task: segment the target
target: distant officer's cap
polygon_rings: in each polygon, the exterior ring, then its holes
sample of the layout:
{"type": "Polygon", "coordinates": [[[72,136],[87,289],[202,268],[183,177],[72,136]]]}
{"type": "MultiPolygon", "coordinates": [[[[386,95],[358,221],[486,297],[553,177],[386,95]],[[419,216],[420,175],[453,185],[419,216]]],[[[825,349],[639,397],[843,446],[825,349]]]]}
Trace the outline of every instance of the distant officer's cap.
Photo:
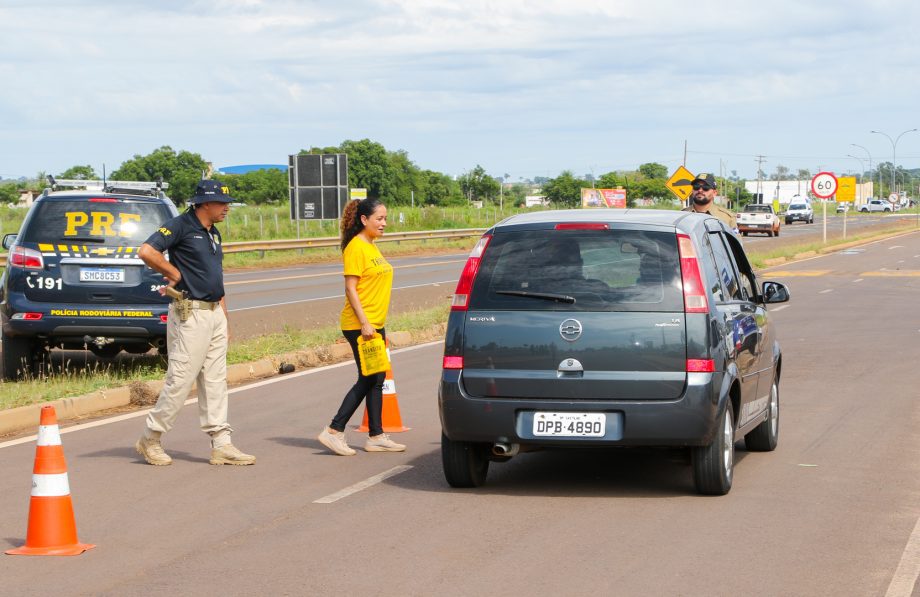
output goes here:
{"type": "Polygon", "coordinates": [[[211,180],[200,180],[196,188],[196,193],[189,201],[190,204],[201,204],[211,202],[231,203],[236,200],[227,194],[230,190],[226,187],[222,186],[220,182],[211,180]]]}
{"type": "Polygon", "coordinates": [[[691,181],[691,185],[701,183],[705,184],[709,189],[713,189],[717,188],[716,181],[714,175],[710,173],[700,173],[691,181]]]}

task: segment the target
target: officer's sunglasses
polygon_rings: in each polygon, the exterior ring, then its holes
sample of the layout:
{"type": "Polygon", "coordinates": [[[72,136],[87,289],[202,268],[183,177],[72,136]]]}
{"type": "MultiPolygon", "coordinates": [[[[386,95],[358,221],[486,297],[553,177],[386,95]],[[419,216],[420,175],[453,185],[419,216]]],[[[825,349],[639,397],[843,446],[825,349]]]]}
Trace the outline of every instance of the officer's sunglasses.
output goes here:
{"type": "Polygon", "coordinates": [[[704,183],[695,183],[691,185],[691,186],[693,190],[710,190],[715,187],[710,187],[708,184],[704,183]]]}

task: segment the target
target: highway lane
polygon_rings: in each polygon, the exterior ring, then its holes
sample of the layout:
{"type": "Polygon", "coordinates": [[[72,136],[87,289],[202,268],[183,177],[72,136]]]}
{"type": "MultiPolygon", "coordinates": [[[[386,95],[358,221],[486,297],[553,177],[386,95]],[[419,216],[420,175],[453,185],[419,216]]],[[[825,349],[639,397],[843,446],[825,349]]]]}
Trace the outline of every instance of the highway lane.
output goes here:
{"type": "MultiPolygon", "coordinates": [[[[194,407],[187,407],[164,443],[177,462],[158,469],[142,463],[131,449],[143,421],[138,417],[63,434],[81,540],[99,545],[76,559],[0,558],[5,594],[309,594],[333,590],[375,595],[586,594],[908,595],[915,586],[920,533],[911,543],[920,513],[920,409],[915,396],[920,377],[916,299],[920,283],[920,234],[911,234],[861,248],[766,270],[763,276],[789,283],[794,300],[771,308],[784,349],[780,444],[774,453],[746,453],[741,442],[732,493],[719,498],[695,496],[684,452],[659,450],[549,451],[522,455],[492,468],[487,485],[479,490],[450,490],[441,477],[436,392],[442,346],[435,344],[394,352],[394,370],[403,422],[413,429],[397,438],[410,446],[406,454],[360,454],[350,459],[327,454],[313,437],[331,416],[355,371],[349,363],[279,378],[233,391],[231,415],[239,445],[259,456],[254,468],[210,467],[194,407]]],[[[0,446],[0,548],[18,546],[24,538],[34,443],[0,446]]]]}

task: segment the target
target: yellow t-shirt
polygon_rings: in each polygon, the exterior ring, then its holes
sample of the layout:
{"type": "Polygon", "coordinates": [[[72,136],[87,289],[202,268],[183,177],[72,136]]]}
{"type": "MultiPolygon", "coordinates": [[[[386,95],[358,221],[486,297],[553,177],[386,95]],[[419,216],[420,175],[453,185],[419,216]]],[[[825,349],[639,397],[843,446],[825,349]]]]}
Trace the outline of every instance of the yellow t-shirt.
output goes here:
{"type": "MultiPolygon", "coordinates": [[[[393,280],[393,268],[384,258],[375,244],[367,242],[359,236],[355,236],[346,247],[343,253],[344,276],[358,276],[357,292],[361,306],[370,324],[378,329],[385,327],[393,280]]],[[[361,326],[346,296],[345,304],[340,317],[341,330],[359,330],[361,326]]]]}

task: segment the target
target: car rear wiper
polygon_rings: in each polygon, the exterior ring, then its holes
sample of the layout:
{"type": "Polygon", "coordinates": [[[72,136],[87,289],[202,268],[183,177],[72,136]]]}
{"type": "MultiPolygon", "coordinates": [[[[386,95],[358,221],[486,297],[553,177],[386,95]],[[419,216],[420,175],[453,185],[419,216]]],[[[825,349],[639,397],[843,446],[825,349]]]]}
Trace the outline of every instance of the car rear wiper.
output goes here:
{"type": "Polygon", "coordinates": [[[83,237],[71,237],[63,238],[59,239],[59,242],[80,242],[97,243],[101,244],[105,242],[105,238],[101,237],[96,237],[87,236],[83,237]]]}
{"type": "Polygon", "coordinates": [[[573,304],[576,302],[576,298],[568,295],[551,293],[532,292],[516,290],[496,290],[496,294],[506,295],[527,297],[546,300],[550,300],[564,303],[573,304]]]}

